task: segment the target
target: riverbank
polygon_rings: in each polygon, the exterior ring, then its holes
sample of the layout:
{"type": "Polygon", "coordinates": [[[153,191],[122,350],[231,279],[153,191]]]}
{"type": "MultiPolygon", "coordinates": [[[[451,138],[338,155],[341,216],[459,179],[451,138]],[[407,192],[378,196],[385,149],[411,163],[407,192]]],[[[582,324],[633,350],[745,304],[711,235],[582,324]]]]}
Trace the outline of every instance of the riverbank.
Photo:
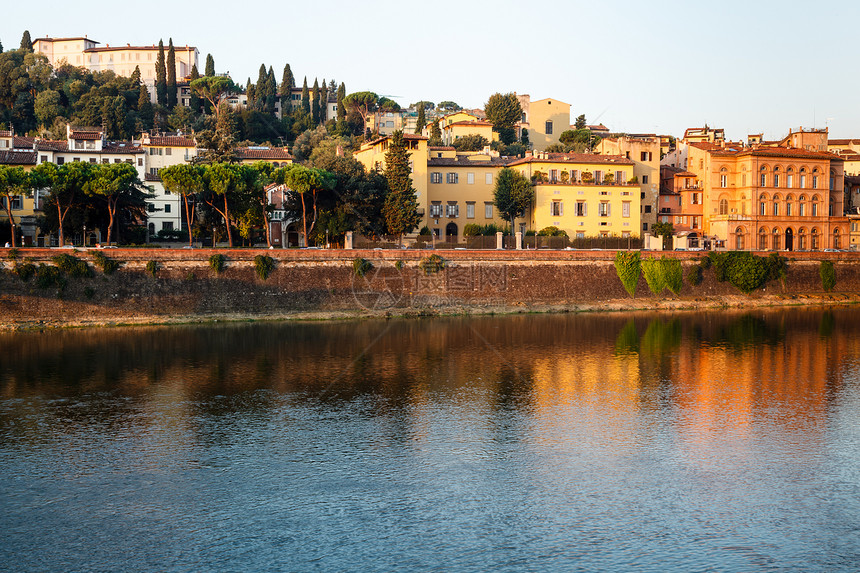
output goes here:
{"type": "Polygon", "coordinates": [[[653,295],[642,277],[632,299],[622,287],[613,265],[614,251],[434,251],[124,249],[93,250],[19,249],[10,260],[8,250],[0,250],[0,329],[19,329],[264,320],[334,320],[391,317],[658,310],[674,311],[724,308],[848,304],[860,303],[860,267],[855,253],[786,253],[789,268],[784,281],[774,281],[746,296],[728,283],[718,281],[712,269],[702,271],[700,284],[690,284],[687,273],[705,254],[676,252],[652,254],[680,260],[685,280],[678,294],[653,295]],[[837,282],[832,292],[824,292],[819,273],[822,259],[833,262],[837,282]],[[54,270],[62,253],[88,265],[83,273],[54,270]],[[120,266],[112,273],[104,274],[98,252],[120,266]],[[221,269],[212,256],[223,255],[221,269]],[[26,277],[26,265],[31,265],[32,276],[26,277]],[[434,253],[443,259],[429,259],[434,253]]]}

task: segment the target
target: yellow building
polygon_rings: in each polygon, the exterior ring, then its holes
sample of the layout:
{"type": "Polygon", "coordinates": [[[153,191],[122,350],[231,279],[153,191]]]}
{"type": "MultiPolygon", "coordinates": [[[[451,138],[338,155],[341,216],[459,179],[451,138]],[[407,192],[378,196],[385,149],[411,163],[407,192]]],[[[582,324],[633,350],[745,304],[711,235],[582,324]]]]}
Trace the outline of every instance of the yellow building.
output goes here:
{"type": "Polygon", "coordinates": [[[829,139],[827,142],[827,151],[838,155],[843,158],[845,174],[853,176],[860,175],[860,140],[856,139],[829,139]]]}
{"type": "MultiPolygon", "coordinates": [[[[570,239],[592,237],[638,237],[640,226],[640,194],[638,184],[628,182],[634,177],[634,162],[622,156],[588,154],[540,152],[509,163],[509,167],[516,169],[535,182],[535,201],[529,217],[531,227],[535,232],[552,225],[566,231],[570,239]]],[[[517,231],[525,232],[525,223],[517,231]]]]}
{"type": "MultiPolygon", "coordinates": [[[[409,157],[413,185],[416,190],[419,212],[423,217],[427,211],[427,170],[428,154],[427,137],[422,135],[404,133],[403,136],[406,144],[409,157]]],[[[390,144],[390,136],[386,135],[362,144],[359,150],[353,153],[353,157],[364,165],[366,170],[376,170],[383,172],[385,168],[385,156],[390,144]]]]}
{"type": "Polygon", "coordinates": [[[521,136],[522,130],[527,129],[530,143],[535,151],[542,151],[554,143],[559,143],[559,135],[570,128],[570,104],[551,98],[531,101],[528,94],[516,95],[522,108],[522,119],[518,126],[518,136],[521,136]]]}
{"type": "Polygon", "coordinates": [[[495,224],[503,228],[506,223],[499,215],[493,204],[493,193],[497,172],[508,163],[509,159],[483,153],[458,153],[452,148],[434,148],[430,148],[430,156],[427,162],[427,192],[429,208],[422,224],[428,226],[437,239],[444,239],[449,242],[457,242],[462,238],[464,225],[472,223],[479,225],[495,224]]]}
{"type": "MultiPolygon", "coordinates": [[[[0,130],[0,166],[21,167],[27,172],[35,167],[37,160],[37,153],[33,148],[33,138],[16,137],[12,131],[0,130]]],[[[24,245],[30,245],[35,244],[35,238],[38,232],[35,217],[41,205],[40,193],[37,189],[33,196],[12,196],[10,206],[16,226],[21,230],[24,245]]],[[[0,221],[8,221],[9,217],[6,211],[6,197],[0,197],[0,221]]],[[[0,245],[9,240],[9,237],[0,237],[0,245]]]]}
{"type": "Polygon", "coordinates": [[[690,128],[686,129],[683,139],[684,143],[718,143],[725,140],[725,136],[724,129],[720,128],[714,129],[706,125],[701,128],[690,128]]]}
{"type": "Polygon", "coordinates": [[[464,120],[446,124],[441,130],[443,143],[447,146],[453,145],[455,141],[461,137],[469,135],[478,135],[484,137],[488,143],[498,139],[497,134],[493,132],[491,123],[483,120],[464,120]]]}
{"type": "Polygon", "coordinates": [[[641,231],[649,231],[657,221],[660,177],[661,139],[657,136],[623,136],[602,138],[595,151],[601,155],[622,156],[634,162],[634,169],[633,174],[640,186],[641,231]]]}

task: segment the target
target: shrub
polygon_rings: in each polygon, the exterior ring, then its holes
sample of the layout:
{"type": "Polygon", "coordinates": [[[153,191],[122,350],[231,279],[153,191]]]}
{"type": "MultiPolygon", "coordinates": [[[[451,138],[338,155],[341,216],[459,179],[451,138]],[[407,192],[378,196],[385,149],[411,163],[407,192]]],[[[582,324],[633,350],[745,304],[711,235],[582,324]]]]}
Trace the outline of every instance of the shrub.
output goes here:
{"type": "Polygon", "coordinates": [[[118,269],[120,265],[118,261],[113,260],[104,255],[103,253],[96,251],[93,256],[95,265],[100,268],[104,275],[110,275],[118,269]]]}
{"type": "Polygon", "coordinates": [[[747,294],[760,287],[767,282],[771,272],[772,265],[777,270],[773,272],[779,273],[781,267],[784,275],[784,258],[781,263],[770,263],[764,258],[745,251],[733,251],[735,252],[710,253],[710,258],[714,268],[716,279],[722,282],[727,281],[740,290],[747,294]]]}
{"type": "Polygon", "coordinates": [[[86,277],[87,278],[92,276],[92,271],[86,262],[74,256],[67,254],[62,254],[52,257],[52,260],[58,269],[68,275],[69,277],[78,278],[86,277]]]}
{"type": "Polygon", "coordinates": [[[784,288],[787,275],[787,259],[777,253],[771,253],[765,261],[767,268],[768,277],[767,280],[778,280],[784,288]]]}
{"type": "Polygon", "coordinates": [[[537,234],[538,236],[561,237],[567,237],[567,232],[555,226],[549,226],[540,230],[537,234]]]}
{"type": "Polygon", "coordinates": [[[664,283],[674,295],[678,295],[683,285],[682,274],[682,268],[681,263],[678,259],[661,258],[660,262],[662,271],[664,276],[664,283]]]}
{"type": "Polygon", "coordinates": [[[666,287],[665,275],[661,259],[650,258],[642,261],[641,265],[643,273],[649,288],[654,295],[659,295],[666,287]]]}
{"type": "Polygon", "coordinates": [[[429,236],[431,235],[431,231],[429,227],[428,226],[424,226],[420,229],[419,234],[421,236],[429,236]]]}
{"type": "Polygon", "coordinates": [[[254,259],[255,270],[258,277],[262,280],[266,280],[274,268],[275,264],[274,259],[266,255],[257,255],[254,259]]]}
{"type": "Polygon", "coordinates": [[[84,290],[84,294],[87,299],[91,299],[94,297],[95,293],[95,289],[92,289],[94,288],[87,286],[84,290]]]}
{"type": "Polygon", "coordinates": [[[209,257],[209,264],[210,268],[214,271],[216,275],[221,273],[223,270],[226,258],[223,254],[214,254],[209,257]]]}
{"type": "Polygon", "coordinates": [[[482,235],[482,226],[474,223],[469,223],[464,226],[463,231],[463,236],[470,237],[482,235]]]}
{"type": "Polygon", "coordinates": [[[370,271],[374,267],[371,261],[369,261],[360,257],[353,260],[353,266],[354,274],[359,277],[364,277],[368,271],[370,271]]]}
{"type": "Polygon", "coordinates": [[[146,263],[146,272],[150,274],[151,276],[155,278],[160,267],[159,263],[155,260],[151,260],[146,263]]]}
{"type": "Polygon", "coordinates": [[[17,260],[17,259],[19,255],[19,250],[16,248],[12,248],[8,250],[7,254],[7,258],[11,260],[17,260]]]}
{"type": "Polygon", "coordinates": [[[403,261],[398,260],[398,261],[395,262],[395,268],[399,270],[403,268],[403,261]]]}
{"type": "Polygon", "coordinates": [[[446,268],[447,262],[444,258],[437,254],[432,254],[432,255],[422,258],[418,265],[426,275],[434,274],[446,268]]]}
{"type": "Polygon", "coordinates": [[[687,272],[687,282],[692,286],[696,286],[700,284],[703,280],[702,267],[700,264],[695,264],[690,267],[687,272]]]}
{"type": "Polygon", "coordinates": [[[617,274],[621,282],[625,289],[632,298],[635,298],[635,291],[641,275],[641,264],[639,252],[627,251],[618,251],[614,262],[617,274]]]}
{"type": "Polygon", "coordinates": [[[12,272],[16,274],[22,281],[26,282],[34,275],[36,271],[36,267],[33,263],[28,260],[23,261],[25,262],[16,262],[13,267],[12,272]]]}
{"type": "Polygon", "coordinates": [[[823,289],[827,292],[830,292],[834,288],[836,281],[834,266],[832,261],[821,261],[819,271],[823,289]]]}
{"type": "Polygon", "coordinates": [[[36,270],[35,274],[36,278],[36,286],[41,289],[46,289],[56,285],[62,291],[66,285],[66,281],[63,276],[62,271],[57,267],[40,264],[36,270]]]}
{"type": "Polygon", "coordinates": [[[700,266],[702,270],[706,270],[710,268],[711,266],[712,261],[709,255],[704,257],[700,258],[699,262],[699,266],[700,266]]]}

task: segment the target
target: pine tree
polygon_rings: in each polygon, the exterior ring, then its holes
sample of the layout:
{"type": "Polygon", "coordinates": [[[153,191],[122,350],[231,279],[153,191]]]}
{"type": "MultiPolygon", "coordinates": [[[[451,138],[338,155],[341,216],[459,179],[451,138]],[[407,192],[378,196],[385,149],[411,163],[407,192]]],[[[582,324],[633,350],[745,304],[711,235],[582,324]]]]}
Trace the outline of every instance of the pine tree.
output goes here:
{"type": "MultiPolygon", "coordinates": [[[[201,109],[201,101],[194,91],[195,90],[191,90],[190,105],[191,109],[196,113],[200,113],[201,109]]],[[[190,78],[191,83],[195,80],[201,78],[196,64],[194,64],[191,71],[190,78]]]]}
{"type": "Polygon", "coordinates": [[[174,108],[177,102],[177,85],[176,70],[175,51],[172,39],[170,37],[169,44],[167,62],[167,104],[170,109],[174,108]]]}
{"type": "Polygon", "coordinates": [[[255,86],[255,104],[254,109],[260,111],[264,110],[266,99],[267,73],[265,64],[261,64],[258,71],[258,77],[255,86]]]}
{"type": "Polygon", "coordinates": [[[327,116],[328,88],[324,78],[320,87],[320,95],[319,99],[320,111],[320,123],[325,124],[328,118],[327,116]]]}
{"type": "Polygon", "coordinates": [[[204,76],[210,77],[215,75],[215,68],[214,59],[211,54],[207,54],[205,66],[205,71],[204,76]]]}
{"type": "Polygon", "coordinates": [[[140,83],[141,74],[139,66],[135,66],[135,68],[130,78],[130,84],[133,86],[139,86],[141,82],[140,83]]]}
{"type": "Polygon", "coordinates": [[[312,118],[314,125],[318,125],[320,122],[319,87],[318,80],[315,78],[312,91],[312,118]]]}
{"type": "Polygon", "coordinates": [[[167,91],[166,70],[165,55],[163,41],[159,40],[159,49],[156,62],[156,100],[159,105],[166,106],[167,102],[167,91]]]}
{"type": "Polygon", "coordinates": [[[425,113],[425,106],[423,101],[419,101],[417,105],[418,105],[418,115],[414,134],[421,134],[423,129],[426,124],[425,113]]]}
{"type": "Polygon", "coordinates": [[[301,107],[304,112],[309,115],[311,113],[310,102],[310,96],[308,88],[307,78],[305,77],[303,81],[303,85],[301,99],[301,107]]]}
{"type": "Polygon", "coordinates": [[[112,109],[113,115],[113,119],[117,134],[117,137],[121,139],[126,139],[129,135],[126,128],[128,119],[128,112],[126,103],[124,97],[118,95],[114,99],[112,109]]]}
{"type": "Polygon", "coordinates": [[[338,122],[345,121],[346,117],[346,110],[343,101],[346,96],[346,91],[345,84],[342,82],[338,88],[337,93],[337,118],[338,122]]]}
{"type": "Polygon", "coordinates": [[[266,82],[266,94],[265,109],[268,114],[275,114],[275,103],[277,95],[277,84],[273,69],[270,65],[267,75],[266,82]]]}
{"type": "Polygon", "coordinates": [[[20,47],[20,49],[26,52],[33,52],[32,42],[30,34],[28,30],[25,30],[22,36],[20,47]]]}
{"type": "Polygon", "coordinates": [[[153,128],[154,112],[153,107],[150,99],[150,95],[146,86],[142,84],[139,89],[138,108],[138,115],[141,121],[143,128],[147,130],[153,128]]]}
{"type": "Polygon", "coordinates": [[[409,159],[403,132],[398,130],[394,132],[390,139],[389,149],[385,156],[386,169],[385,176],[389,186],[389,190],[383,208],[383,215],[388,233],[393,236],[398,236],[401,243],[403,234],[411,232],[420,224],[421,218],[418,212],[418,203],[416,193],[410,176],[409,159]]]}

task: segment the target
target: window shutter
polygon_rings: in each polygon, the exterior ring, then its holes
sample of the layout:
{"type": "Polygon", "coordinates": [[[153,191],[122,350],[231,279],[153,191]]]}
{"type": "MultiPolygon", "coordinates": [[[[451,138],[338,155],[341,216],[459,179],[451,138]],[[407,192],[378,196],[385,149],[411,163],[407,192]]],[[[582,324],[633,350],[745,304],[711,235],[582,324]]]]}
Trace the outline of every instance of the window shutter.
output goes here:
{"type": "Polygon", "coordinates": [[[559,205],[559,215],[562,216],[563,216],[563,202],[560,202],[559,205]]]}

